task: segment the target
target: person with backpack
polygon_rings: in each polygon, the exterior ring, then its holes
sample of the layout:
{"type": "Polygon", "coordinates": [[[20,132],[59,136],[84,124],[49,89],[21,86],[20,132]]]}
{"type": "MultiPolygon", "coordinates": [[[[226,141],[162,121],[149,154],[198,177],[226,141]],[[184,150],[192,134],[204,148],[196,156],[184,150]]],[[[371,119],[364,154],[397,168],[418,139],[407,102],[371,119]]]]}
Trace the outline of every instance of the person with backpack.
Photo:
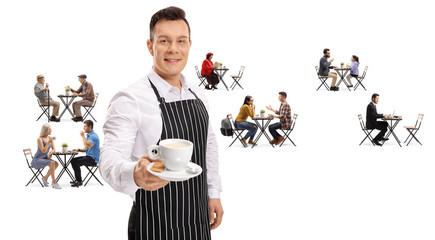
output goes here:
{"type": "Polygon", "coordinates": [[[246,140],[249,139],[248,143],[250,144],[254,144],[253,140],[255,135],[257,131],[258,130],[256,125],[247,121],[248,116],[249,117],[253,118],[255,114],[255,108],[254,101],[253,97],[249,95],[245,97],[243,105],[240,110],[240,111],[235,120],[235,127],[238,129],[244,129],[248,130],[248,131],[244,138],[242,138],[242,142],[246,145],[247,145],[246,140]]]}

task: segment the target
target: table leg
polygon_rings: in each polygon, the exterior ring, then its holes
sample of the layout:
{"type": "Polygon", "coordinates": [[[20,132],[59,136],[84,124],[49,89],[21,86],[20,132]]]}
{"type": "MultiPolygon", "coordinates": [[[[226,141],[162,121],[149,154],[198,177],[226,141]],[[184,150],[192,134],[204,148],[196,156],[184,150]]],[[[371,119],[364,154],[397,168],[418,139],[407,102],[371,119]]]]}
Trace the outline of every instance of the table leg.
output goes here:
{"type": "Polygon", "coordinates": [[[59,116],[59,118],[60,120],[67,109],[68,109],[68,105],[67,104],[62,97],[59,97],[65,107],[64,109],[59,116]]]}
{"type": "Polygon", "coordinates": [[[253,148],[257,143],[262,133],[261,125],[259,124],[258,120],[254,119],[255,122],[258,128],[260,128],[260,132],[255,139],[254,142],[253,146],[250,148],[253,148]]]}
{"type": "MultiPolygon", "coordinates": [[[[390,124],[388,126],[389,131],[388,132],[385,136],[385,138],[387,138],[392,134],[396,141],[399,145],[401,147],[402,147],[400,143],[400,141],[394,132],[394,130],[398,124],[399,122],[400,121],[396,120],[393,125],[393,120],[390,120],[390,124]]],[[[384,141],[382,145],[386,142],[384,141]]]]}
{"type": "Polygon", "coordinates": [[[70,113],[72,117],[74,117],[74,113],[71,111],[70,107],[75,97],[74,96],[72,97],[71,98],[68,102],[68,98],[67,100],[68,104],[66,107],[70,113]]]}

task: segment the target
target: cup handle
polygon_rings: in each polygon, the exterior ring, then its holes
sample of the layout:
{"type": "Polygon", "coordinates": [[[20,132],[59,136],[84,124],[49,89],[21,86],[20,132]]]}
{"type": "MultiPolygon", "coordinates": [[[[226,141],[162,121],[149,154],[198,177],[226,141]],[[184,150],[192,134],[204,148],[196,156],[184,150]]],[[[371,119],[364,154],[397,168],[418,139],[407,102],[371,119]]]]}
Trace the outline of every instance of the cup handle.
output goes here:
{"type": "Polygon", "coordinates": [[[147,148],[147,154],[150,159],[155,160],[159,159],[160,158],[160,154],[159,153],[160,147],[157,145],[152,145],[147,148]]]}

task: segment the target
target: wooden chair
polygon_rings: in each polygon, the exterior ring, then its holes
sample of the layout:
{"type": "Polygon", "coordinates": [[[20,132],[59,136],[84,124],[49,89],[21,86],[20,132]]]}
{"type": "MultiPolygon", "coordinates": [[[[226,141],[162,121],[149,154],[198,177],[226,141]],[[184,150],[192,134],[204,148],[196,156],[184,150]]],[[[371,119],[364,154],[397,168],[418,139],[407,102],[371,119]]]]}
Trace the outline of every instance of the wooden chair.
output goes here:
{"type": "Polygon", "coordinates": [[[290,134],[293,130],[298,116],[299,115],[295,113],[293,116],[293,121],[292,119],[291,127],[288,129],[279,129],[282,131],[284,135],[284,139],[279,146],[280,147],[282,146],[286,139],[287,139],[295,146],[296,146],[292,139],[291,139],[289,135],[290,135],[290,134]]]}
{"type": "Polygon", "coordinates": [[[206,83],[206,78],[203,76],[202,75],[199,70],[198,66],[195,66],[195,68],[197,75],[198,79],[201,81],[199,85],[198,86],[204,85],[205,88],[207,84],[206,83]]]}
{"type": "Polygon", "coordinates": [[[315,66],[316,73],[318,77],[318,78],[321,82],[321,83],[317,89],[316,91],[317,91],[323,86],[328,90],[326,91],[330,91],[330,89],[326,82],[326,80],[329,78],[325,76],[320,76],[318,72],[319,71],[318,66],[315,66]]]}
{"type": "Polygon", "coordinates": [[[33,168],[30,163],[33,158],[33,156],[30,148],[26,148],[28,149],[23,149],[24,154],[28,168],[30,169],[33,174],[32,178],[29,181],[25,186],[28,186],[31,182],[32,184],[35,180],[39,180],[38,181],[42,187],[44,187],[43,183],[41,181],[38,177],[40,176],[43,177],[42,172],[44,168],[36,169],[33,168]],[[28,157],[30,154],[30,162],[28,158],[28,157]]]}
{"type": "Polygon", "coordinates": [[[366,136],[361,142],[359,145],[361,145],[367,138],[371,141],[372,145],[376,146],[374,142],[374,138],[371,135],[371,133],[375,130],[373,129],[369,129],[365,127],[365,123],[364,122],[361,114],[358,115],[358,116],[360,124],[362,130],[365,134],[366,136]]]}
{"type": "Polygon", "coordinates": [[[354,91],[356,90],[359,85],[361,85],[364,89],[365,91],[366,89],[362,83],[362,82],[365,78],[368,68],[368,66],[365,66],[365,69],[362,75],[354,78],[358,81],[357,82],[354,87],[354,91]]]}
{"type": "Polygon", "coordinates": [[[421,145],[422,145],[420,141],[416,138],[416,134],[420,128],[422,120],[424,116],[425,115],[420,113],[418,116],[417,120],[415,124],[415,126],[404,126],[404,128],[410,133],[404,142],[405,143],[408,141],[407,146],[408,146],[412,139],[414,139],[421,145]],[[408,140],[409,139],[409,142],[408,140]]]}
{"type": "Polygon", "coordinates": [[[83,106],[83,107],[85,110],[86,111],[84,115],[83,116],[83,120],[87,119],[86,118],[86,117],[91,116],[94,121],[97,122],[95,118],[92,116],[91,112],[94,108],[96,104],[97,100],[99,96],[99,93],[96,93],[94,98],[94,102],[93,102],[92,106],[83,106]]]}
{"type": "Polygon", "coordinates": [[[237,85],[241,88],[243,89],[243,87],[239,84],[241,83],[239,83],[242,77],[244,72],[245,66],[241,66],[239,71],[238,75],[231,75],[231,77],[232,77],[234,81],[230,87],[233,91],[234,89],[237,85]]]}

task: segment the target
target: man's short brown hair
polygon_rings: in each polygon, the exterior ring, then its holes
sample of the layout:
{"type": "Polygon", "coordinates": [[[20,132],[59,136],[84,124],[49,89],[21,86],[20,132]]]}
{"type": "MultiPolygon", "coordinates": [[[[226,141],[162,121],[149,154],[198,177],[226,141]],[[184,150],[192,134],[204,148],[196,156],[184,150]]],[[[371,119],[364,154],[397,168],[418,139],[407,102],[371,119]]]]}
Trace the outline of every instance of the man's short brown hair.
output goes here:
{"type": "Polygon", "coordinates": [[[154,33],[154,29],[157,22],[162,19],[171,20],[182,20],[187,24],[189,32],[189,41],[190,39],[190,27],[188,22],[185,17],[185,12],[183,9],[173,6],[172,6],[160,10],[154,14],[151,18],[150,23],[150,41],[153,42],[154,33]]]}

